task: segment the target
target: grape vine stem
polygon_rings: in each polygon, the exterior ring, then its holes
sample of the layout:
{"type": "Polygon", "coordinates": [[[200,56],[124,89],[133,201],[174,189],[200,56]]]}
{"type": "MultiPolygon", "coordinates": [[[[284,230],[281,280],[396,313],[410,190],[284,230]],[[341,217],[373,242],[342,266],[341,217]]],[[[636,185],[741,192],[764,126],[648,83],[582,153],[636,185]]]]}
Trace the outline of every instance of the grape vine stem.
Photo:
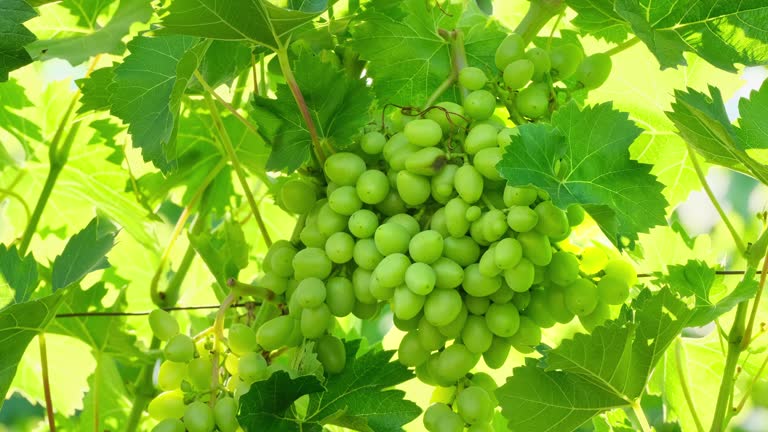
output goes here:
{"type": "Polygon", "coordinates": [[[683,368],[684,367],[682,358],[683,352],[683,343],[681,339],[678,339],[675,348],[675,353],[676,367],[680,384],[687,406],[696,426],[698,432],[704,432],[704,427],[698,415],[698,411],[697,410],[689,388],[685,372],[683,368]]]}
{"type": "Polygon", "coordinates": [[[643,432],[651,432],[653,431],[639,401],[631,402],[631,407],[634,413],[643,432]]]}
{"type": "Polygon", "coordinates": [[[6,197],[10,197],[16,199],[21,205],[26,215],[27,224],[28,226],[31,219],[31,212],[29,206],[22,196],[15,192],[9,189],[0,188],[0,202],[2,202],[6,197]]]}
{"type": "Polygon", "coordinates": [[[238,296],[234,288],[222,303],[218,311],[214,322],[213,331],[213,347],[211,351],[212,373],[211,380],[211,389],[212,391],[209,405],[212,409],[215,406],[217,398],[217,391],[219,380],[219,344],[225,340],[224,333],[224,324],[227,312],[231,305],[235,304],[238,296]]]}
{"type": "Polygon", "coordinates": [[[632,37],[626,41],[604,52],[605,55],[612,56],[621,52],[637,44],[641,40],[637,37],[632,37]]]}

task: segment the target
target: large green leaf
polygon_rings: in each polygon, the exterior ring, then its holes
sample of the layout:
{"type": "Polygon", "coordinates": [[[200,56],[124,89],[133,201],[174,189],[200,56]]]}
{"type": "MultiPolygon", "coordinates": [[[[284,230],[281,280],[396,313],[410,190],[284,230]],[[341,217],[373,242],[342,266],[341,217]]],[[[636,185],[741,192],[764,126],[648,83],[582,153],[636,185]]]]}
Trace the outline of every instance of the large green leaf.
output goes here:
{"type": "Polygon", "coordinates": [[[62,301],[62,295],[54,294],[36,300],[12,305],[0,310],[0,339],[4,344],[3,354],[0,358],[0,408],[4,401],[10,385],[14,377],[19,363],[28,345],[36,335],[42,331],[54,317],[62,301]]]}
{"type": "Polygon", "coordinates": [[[255,382],[251,387],[250,391],[241,397],[238,418],[239,423],[245,430],[254,430],[296,432],[322,432],[322,426],[317,423],[305,423],[298,420],[290,410],[296,400],[305,395],[325,390],[316,376],[304,376],[293,379],[284,371],[276,371],[268,380],[255,382]]]}
{"type": "Polygon", "coordinates": [[[663,187],[650,172],[650,167],[629,158],[629,147],[642,131],[624,113],[614,110],[609,102],[580,109],[574,103],[570,103],[553,114],[552,124],[528,124],[518,127],[519,135],[514,137],[498,167],[505,178],[513,185],[535,185],[549,192],[555,204],[564,209],[573,204],[581,204],[597,223],[609,239],[619,247],[625,246],[625,238],[632,243],[638,238],[638,234],[665,223],[666,201],[661,193],[663,187]]]}
{"type": "Polygon", "coordinates": [[[105,255],[112,249],[118,229],[108,220],[96,217],[86,227],[70,239],[61,254],[54,260],[52,268],[52,288],[54,292],[80,280],[89,273],[110,267],[105,255]]]}
{"type": "MultiPolygon", "coordinates": [[[[22,303],[28,301],[39,282],[37,263],[31,253],[22,258],[19,254],[19,251],[15,245],[10,247],[0,244],[0,273],[7,284],[14,292],[13,302],[18,303],[22,303]]],[[[0,305],[2,305],[3,298],[0,296],[0,305]]]]}
{"type": "Polygon", "coordinates": [[[566,4],[579,14],[570,22],[579,29],[582,34],[586,34],[612,42],[620,42],[626,39],[630,29],[628,24],[614,9],[614,0],[566,0],[566,4]]]}
{"type": "Polygon", "coordinates": [[[26,28],[23,23],[38,15],[33,8],[23,0],[4,0],[0,5],[0,35],[4,35],[0,39],[0,82],[8,81],[8,73],[32,62],[32,58],[24,47],[36,39],[35,35],[26,28]]]}
{"type": "Polygon", "coordinates": [[[674,67],[687,64],[683,52],[693,52],[719,68],[735,71],[735,63],[747,65],[760,65],[768,62],[768,28],[765,24],[768,13],[768,4],[763,0],[704,0],[681,3],[676,0],[615,0],[615,11],[630,24],[634,33],[643,41],[654,54],[663,68],[674,67]]]}
{"type": "Polygon", "coordinates": [[[267,46],[275,50],[289,37],[292,31],[317,17],[327,6],[315,9],[311,12],[285,9],[263,0],[235,0],[223,2],[214,0],[175,0],[168,8],[162,24],[168,32],[217,39],[235,41],[249,41],[267,46]]]}
{"type": "MultiPolygon", "coordinates": [[[[33,106],[33,104],[26,95],[24,87],[15,80],[12,79],[0,86],[0,139],[3,143],[0,147],[4,148],[14,141],[18,142],[28,154],[32,152],[29,140],[42,141],[41,127],[36,122],[21,113],[21,110],[33,106]]],[[[3,162],[0,160],[0,170],[3,166],[3,162]]]]}

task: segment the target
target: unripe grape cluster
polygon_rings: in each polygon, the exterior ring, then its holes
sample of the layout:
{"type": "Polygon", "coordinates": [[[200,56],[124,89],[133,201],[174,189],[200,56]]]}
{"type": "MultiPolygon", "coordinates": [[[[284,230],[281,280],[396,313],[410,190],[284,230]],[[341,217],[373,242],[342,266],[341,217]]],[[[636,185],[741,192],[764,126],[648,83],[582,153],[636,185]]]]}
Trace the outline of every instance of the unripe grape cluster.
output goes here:
{"type": "Polygon", "coordinates": [[[433,404],[424,412],[423,423],[428,432],[463,432],[466,423],[468,432],[493,432],[494,428],[491,423],[495,408],[498,404],[495,394],[497,384],[490,375],[480,372],[464,378],[455,385],[450,387],[437,387],[433,393],[432,400],[433,404]]]}

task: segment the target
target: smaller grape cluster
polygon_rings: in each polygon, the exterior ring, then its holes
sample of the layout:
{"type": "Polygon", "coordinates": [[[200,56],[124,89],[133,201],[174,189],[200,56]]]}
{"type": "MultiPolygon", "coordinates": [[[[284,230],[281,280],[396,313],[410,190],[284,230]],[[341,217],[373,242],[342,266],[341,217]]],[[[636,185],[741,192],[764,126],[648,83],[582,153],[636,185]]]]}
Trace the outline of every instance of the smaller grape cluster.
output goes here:
{"type": "Polygon", "coordinates": [[[434,390],[432,399],[434,403],[424,412],[423,423],[428,432],[465,432],[465,423],[467,427],[466,432],[493,432],[492,420],[495,409],[498,404],[495,395],[497,384],[490,375],[480,372],[461,380],[457,385],[449,387],[439,387],[434,390]]]}

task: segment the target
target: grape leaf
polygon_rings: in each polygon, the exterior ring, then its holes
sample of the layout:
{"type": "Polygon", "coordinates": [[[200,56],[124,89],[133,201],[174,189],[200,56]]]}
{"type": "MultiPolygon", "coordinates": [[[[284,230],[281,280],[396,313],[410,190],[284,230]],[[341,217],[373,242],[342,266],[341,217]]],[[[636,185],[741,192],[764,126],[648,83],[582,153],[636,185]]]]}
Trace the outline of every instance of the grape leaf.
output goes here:
{"type": "Polygon", "coordinates": [[[0,406],[1,408],[11,383],[14,377],[19,363],[28,345],[36,335],[44,329],[53,318],[63,299],[60,294],[54,294],[42,298],[23,303],[13,304],[0,310],[0,338],[6,345],[0,358],[0,406]]]}
{"type": "MultiPolygon", "coordinates": [[[[353,38],[349,44],[360,53],[361,58],[368,61],[367,74],[374,78],[374,89],[381,102],[410,106],[421,106],[428,98],[451,74],[450,44],[438,33],[440,29],[459,29],[463,34],[468,65],[479,67],[489,72],[495,71],[494,54],[498,45],[505,36],[498,24],[485,15],[474,2],[468,2],[466,9],[460,4],[445,4],[445,12],[437,7],[426,7],[421,0],[408,0],[400,3],[404,17],[390,11],[387,4],[376,3],[360,16],[359,22],[352,27],[353,38]]],[[[458,100],[458,89],[454,86],[442,96],[442,100],[458,100]]]]}
{"type": "Polygon", "coordinates": [[[96,360],[98,364],[93,374],[88,378],[89,390],[84,396],[82,413],[78,416],[80,421],[80,430],[92,428],[102,431],[117,431],[127,423],[129,413],[133,405],[133,401],[129,397],[116,361],[111,356],[104,354],[96,354],[96,360]]]}
{"type": "Polygon", "coordinates": [[[556,205],[565,208],[572,204],[581,204],[597,223],[609,239],[620,248],[625,246],[622,238],[630,239],[630,247],[642,232],[646,232],[654,226],[664,224],[666,201],[661,193],[663,187],[650,172],[650,167],[629,158],[629,147],[641,131],[624,113],[613,109],[611,102],[579,109],[573,101],[553,114],[552,124],[528,124],[517,127],[521,134],[513,139],[498,167],[503,176],[513,185],[533,184],[548,191],[556,205]]]}
{"type": "MultiPolygon", "coordinates": [[[[199,71],[205,80],[212,88],[216,88],[222,84],[229,83],[244,70],[248,70],[251,66],[251,56],[252,50],[250,46],[246,43],[238,41],[226,41],[214,40],[209,48],[206,52],[199,66],[199,71]]],[[[202,91],[202,87],[195,78],[194,82],[190,83],[190,87],[202,91]]]]}
{"type": "Polygon", "coordinates": [[[614,0],[566,0],[567,5],[579,14],[570,22],[577,27],[582,35],[590,35],[597,38],[603,39],[609,42],[619,43],[625,40],[630,29],[628,24],[614,9],[614,0]]]}
{"type": "Polygon", "coordinates": [[[666,288],[655,293],[645,290],[633,301],[631,309],[625,308],[619,318],[595,329],[591,334],[577,334],[571,339],[564,340],[558,348],[545,350],[541,360],[528,359],[525,365],[514,369],[513,374],[496,392],[503,414],[508,419],[510,430],[571,431],[601,412],[634,403],[642,394],[651,373],[669,345],[676,339],[692,315],[692,311],[666,288]]]}
{"type": "Polygon", "coordinates": [[[91,29],[94,29],[98,27],[97,19],[102,12],[116,0],[64,0],[59,4],[68,9],[70,13],[77,17],[79,26],[91,29]]]}
{"type": "Polygon", "coordinates": [[[346,341],[346,368],[339,374],[329,376],[325,384],[326,392],[311,395],[307,419],[325,424],[331,424],[365,432],[387,432],[401,431],[403,426],[417,417],[421,411],[416,404],[404,399],[404,391],[389,389],[412,378],[414,374],[398,362],[390,361],[395,352],[374,348],[359,356],[360,340],[346,341]]]}
{"type": "Polygon", "coordinates": [[[204,231],[196,234],[190,233],[189,239],[191,244],[206,264],[222,288],[227,286],[227,280],[231,278],[237,278],[239,271],[248,265],[248,254],[249,250],[240,224],[228,217],[210,232],[204,231]]]}
{"type": "Polygon", "coordinates": [[[17,247],[14,245],[10,247],[0,244],[0,273],[8,285],[15,292],[13,300],[16,303],[22,303],[29,300],[39,281],[37,263],[31,252],[24,257],[20,256],[17,247]]]}
{"type": "Polygon", "coordinates": [[[23,23],[38,15],[35,11],[28,3],[23,0],[4,0],[0,6],[0,32],[3,36],[0,40],[0,82],[4,82],[8,80],[9,76],[9,72],[22,67],[32,62],[32,58],[24,47],[36,39],[35,35],[26,28],[23,23]]]}
{"type": "Polygon", "coordinates": [[[700,326],[708,323],[731,310],[741,302],[753,298],[759,286],[755,280],[741,280],[732,291],[715,303],[710,298],[711,291],[718,281],[715,271],[704,262],[696,260],[690,260],[684,265],[674,265],[668,266],[668,275],[663,275],[658,282],[662,284],[668,286],[671,291],[686,297],[691,296],[695,297],[695,304],[694,313],[688,324],[690,327],[700,326]]]}
{"type": "Polygon", "coordinates": [[[739,102],[739,112],[740,116],[738,129],[736,129],[736,133],[747,152],[749,154],[763,164],[768,163],[768,157],[763,153],[764,158],[758,158],[758,156],[750,151],[755,150],[768,150],[768,80],[764,81],[759,90],[755,90],[750,93],[749,98],[742,98],[739,102]]]}
{"type": "Polygon", "coordinates": [[[66,37],[35,41],[27,47],[31,52],[40,52],[40,59],[45,60],[53,58],[63,58],[75,66],[86,61],[92,56],[103,53],[116,54],[123,54],[125,46],[122,40],[129,32],[132,25],[138,22],[148,22],[153,12],[150,2],[140,1],[130,1],[122,0],[109,22],[93,31],[66,37]]]}
{"type": "Polygon", "coordinates": [[[322,431],[322,426],[317,423],[306,423],[296,419],[293,413],[289,410],[295,401],[305,395],[325,391],[317,377],[313,376],[302,376],[292,380],[286,371],[277,371],[267,380],[253,383],[249,392],[240,397],[240,410],[237,417],[240,426],[247,430],[318,432],[322,431]]]}
{"type": "Polygon", "coordinates": [[[32,107],[33,103],[26,96],[24,87],[19,84],[16,80],[12,79],[0,86],[0,124],[3,126],[0,129],[0,140],[9,139],[11,138],[3,138],[3,134],[7,133],[21,144],[27,154],[33,153],[29,142],[30,138],[35,141],[42,141],[42,135],[40,127],[36,122],[32,121],[20,113],[22,109],[32,107]]]}
{"type": "MultiPolygon", "coordinates": [[[[373,98],[362,80],[349,79],[342,70],[322,59],[308,50],[301,50],[293,65],[296,81],[301,91],[316,128],[319,138],[334,148],[341,150],[351,147],[355,136],[368,121],[368,111],[373,98]]],[[[267,165],[268,170],[281,170],[292,172],[309,159],[312,151],[312,140],[308,129],[287,85],[278,85],[276,100],[257,96],[253,101],[255,116],[262,132],[271,143],[272,149],[267,165]]]]}
{"type": "Polygon", "coordinates": [[[114,241],[117,234],[117,228],[108,220],[96,217],[82,230],[69,240],[61,254],[54,260],[52,268],[52,288],[54,292],[78,281],[91,272],[109,267],[106,255],[114,245],[114,241]]]}
{"type": "Polygon", "coordinates": [[[717,88],[709,86],[711,97],[703,93],[689,88],[687,91],[675,90],[676,99],[667,115],[674,123],[683,139],[709,162],[739,171],[753,176],[763,183],[768,185],[768,166],[765,161],[756,161],[747,151],[753,149],[768,149],[768,134],[764,131],[754,130],[750,127],[759,127],[764,120],[754,121],[765,113],[761,108],[760,97],[764,91],[768,94],[768,86],[763,85],[761,91],[752,94],[758,98],[756,103],[742,102],[747,118],[745,125],[751,129],[747,133],[731,124],[726,112],[722,96],[717,88]]]}
{"type": "Polygon", "coordinates": [[[131,54],[124,58],[124,62],[115,68],[113,84],[108,88],[112,94],[110,100],[112,113],[129,125],[128,130],[132,137],[133,145],[142,149],[143,158],[164,171],[173,169],[173,162],[166,156],[173,153],[174,129],[183,91],[193,73],[196,69],[207,44],[198,44],[198,39],[186,36],[145,37],[141,36],[133,39],[127,46],[131,54]]]}
{"type": "Polygon", "coordinates": [[[763,0],[747,0],[735,2],[728,0],[706,0],[689,3],[684,6],[675,0],[615,0],[615,11],[632,26],[633,31],[648,47],[658,60],[662,68],[674,67],[687,64],[683,52],[693,52],[719,68],[735,72],[734,63],[748,65],[761,65],[768,62],[768,29],[765,25],[768,4],[763,0]]]}
{"type": "MultiPolygon", "coordinates": [[[[126,318],[119,316],[76,316],[57,319],[48,326],[47,332],[60,334],[79,339],[91,347],[97,356],[103,354],[108,356],[125,360],[129,362],[148,361],[148,357],[136,346],[136,336],[129,333],[126,327],[126,318]]],[[[109,293],[103,281],[99,282],[86,289],[76,286],[66,291],[63,302],[59,309],[59,313],[105,312],[110,313],[124,312],[127,303],[125,290],[121,290],[117,297],[110,306],[106,307],[101,306],[109,293]]]]}
{"type": "Polygon", "coordinates": [[[116,65],[100,68],[92,72],[89,77],[75,81],[81,91],[80,106],[77,113],[85,113],[91,111],[102,111],[109,110],[111,106],[110,97],[111,99],[111,93],[108,89],[113,82],[114,78],[114,73],[116,65]]]}
{"type": "Polygon", "coordinates": [[[275,50],[288,39],[292,31],[312,20],[325,10],[327,3],[321,8],[315,7],[312,12],[284,9],[263,0],[237,0],[222,2],[214,0],[175,0],[166,10],[167,14],[161,23],[167,32],[215,39],[235,41],[249,41],[264,45],[275,50]]]}

